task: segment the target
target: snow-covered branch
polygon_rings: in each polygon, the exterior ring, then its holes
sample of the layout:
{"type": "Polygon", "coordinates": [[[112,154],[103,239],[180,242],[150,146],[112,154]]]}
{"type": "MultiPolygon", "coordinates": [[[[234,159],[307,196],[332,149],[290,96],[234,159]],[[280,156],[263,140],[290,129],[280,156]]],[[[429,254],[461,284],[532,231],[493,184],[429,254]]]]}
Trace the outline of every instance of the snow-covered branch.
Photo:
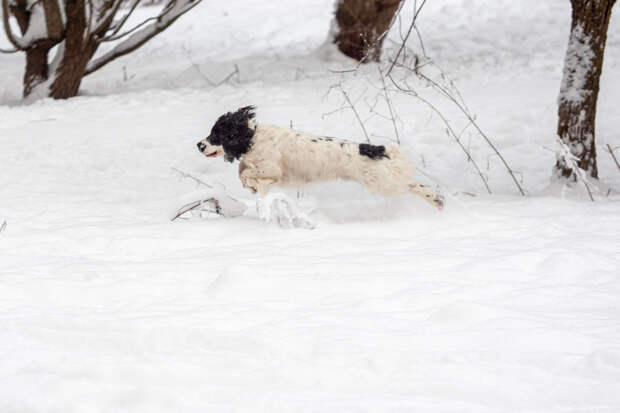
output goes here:
{"type": "Polygon", "coordinates": [[[110,28],[110,33],[101,41],[106,41],[116,36],[121,29],[135,10],[139,4],[141,0],[132,0],[132,3],[127,13],[120,19],[112,24],[110,28]]]}
{"type": "Polygon", "coordinates": [[[178,18],[199,4],[202,0],[166,0],[165,6],[155,13],[154,17],[144,19],[141,23],[128,30],[123,29],[142,0],[0,0],[2,9],[2,24],[10,44],[8,48],[0,49],[0,53],[24,52],[26,59],[23,94],[27,97],[36,92],[36,96],[48,96],[57,99],[64,99],[75,96],[78,92],[82,78],[116,59],[137,49],[175,22],[178,18]],[[98,48],[104,41],[116,41],[112,49],[100,55],[96,54],[98,48]],[[57,48],[53,63],[49,64],[49,54],[56,45],[62,45],[57,48]],[[120,12],[124,3],[127,8],[120,12]]]}
{"type": "Polygon", "coordinates": [[[95,34],[96,35],[102,35],[110,26],[123,1],[124,0],[90,0],[95,4],[91,9],[89,18],[95,15],[94,24],[88,29],[87,35],[95,34]]]}
{"type": "Polygon", "coordinates": [[[153,23],[147,25],[118,44],[110,51],[100,57],[90,61],[85,70],[85,75],[92,73],[111,61],[119,57],[129,53],[139,48],[149,40],[158,34],[162,32],[184,14],[200,3],[201,0],[173,0],[163,10],[153,23]]]}
{"type": "Polygon", "coordinates": [[[11,49],[6,49],[0,48],[0,53],[6,54],[10,54],[20,52],[21,50],[15,48],[11,49]]]}
{"type": "Polygon", "coordinates": [[[30,0],[17,3],[9,0],[2,0],[2,11],[4,30],[10,43],[18,50],[24,51],[41,42],[47,42],[51,46],[60,40],[64,30],[63,17],[60,6],[57,0],[30,0]],[[15,17],[22,32],[22,36],[14,33],[10,23],[10,18],[11,14],[15,17]]]}
{"type": "Polygon", "coordinates": [[[15,49],[20,50],[25,50],[28,48],[28,44],[24,40],[22,37],[14,34],[10,24],[10,17],[9,0],[2,0],[2,11],[3,27],[9,41],[15,49]]]}

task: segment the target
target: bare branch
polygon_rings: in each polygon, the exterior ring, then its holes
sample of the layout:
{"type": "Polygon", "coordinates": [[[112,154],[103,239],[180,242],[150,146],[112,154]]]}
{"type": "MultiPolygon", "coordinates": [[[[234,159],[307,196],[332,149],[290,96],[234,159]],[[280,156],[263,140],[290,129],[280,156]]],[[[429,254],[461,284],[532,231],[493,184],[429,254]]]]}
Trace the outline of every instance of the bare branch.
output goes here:
{"type": "Polygon", "coordinates": [[[223,79],[215,84],[215,87],[217,87],[227,82],[234,76],[237,75],[238,77],[240,73],[238,65],[235,63],[234,65],[235,69],[228,75],[223,79]]]}
{"type": "Polygon", "coordinates": [[[400,139],[396,123],[394,111],[392,107],[392,103],[388,93],[388,91],[383,73],[380,67],[378,70],[381,78],[382,84],[386,102],[390,113],[390,118],[392,122],[397,142],[400,146],[400,139]]]}
{"type": "Polygon", "coordinates": [[[414,24],[414,29],[416,32],[422,53],[424,57],[427,57],[426,51],[425,49],[423,40],[420,32],[418,28],[414,24]]]}
{"type": "Polygon", "coordinates": [[[17,49],[4,49],[0,48],[0,53],[6,54],[10,54],[15,53],[22,51],[23,50],[17,49]]]}
{"type": "Polygon", "coordinates": [[[614,149],[608,144],[606,146],[608,151],[615,163],[618,169],[620,170],[620,164],[614,153],[614,149]]]}
{"type": "MultiPolygon", "coordinates": [[[[458,98],[453,95],[448,89],[429,77],[420,72],[415,72],[418,76],[430,84],[434,88],[455,105],[477,131],[480,136],[486,141],[489,146],[498,157],[505,167],[522,196],[526,196],[525,192],[515,176],[514,172],[498,149],[485,132],[480,127],[476,121],[475,118],[469,111],[462,100],[462,96],[458,94],[458,98]]],[[[397,64],[393,61],[392,67],[397,64]]],[[[452,83],[451,87],[455,87],[452,83]]],[[[407,70],[411,71],[408,67],[407,70]]]]}
{"type": "Polygon", "coordinates": [[[213,197],[209,197],[209,198],[202,200],[195,201],[185,205],[180,208],[171,219],[172,222],[179,218],[184,214],[188,212],[196,209],[202,207],[202,206],[211,202],[214,206],[214,212],[220,215],[220,208],[219,203],[217,199],[213,197]]]}
{"type": "Polygon", "coordinates": [[[3,221],[2,225],[0,225],[0,232],[2,232],[6,229],[7,225],[6,221],[3,221]]]}
{"type": "Polygon", "coordinates": [[[89,34],[95,35],[95,38],[102,37],[105,32],[109,29],[112,24],[114,18],[124,0],[109,0],[101,10],[103,14],[96,19],[97,23],[96,25],[89,34]]]}
{"type": "Polygon", "coordinates": [[[183,178],[192,180],[200,185],[204,186],[212,190],[213,186],[201,180],[190,174],[180,170],[180,169],[173,167],[171,167],[172,170],[176,172],[183,178]]]}
{"type": "Polygon", "coordinates": [[[140,29],[147,24],[153,21],[157,21],[160,17],[159,15],[157,16],[151,17],[146,19],[132,28],[120,34],[108,36],[102,39],[101,41],[104,42],[114,41],[122,38],[127,36],[132,33],[140,29]]]}
{"type": "Polygon", "coordinates": [[[117,22],[112,25],[110,34],[100,41],[107,41],[111,37],[116,35],[120,30],[135,10],[139,4],[141,0],[133,0],[128,12],[117,22]]]}
{"type": "Polygon", "coordinates": [[[240,70],[237,64],[234,64],[234,69],[226,77],[221,80],[217,82],[212,81],[209,77],[204,74],[197,63],[192,59],[190,52],[183,47],[183,49],[187,51],[187,56],[192,66],[197,72],[200,76],[202,78],[211,86],[216,88],[229,81],[233,76],[237,75],[237,81],[239,81],[240,70]]]}
{"type": "Polygon", "coordinates": [[[112,50],[100,57],[89,62],[84,75],[90,74],[119,57],[129,53],[139,48],[149,40],[162,32],[173,23],[181,16],[199,4],[202,0],[173,0],[157,18],[155,22],[148,25],[130,36],[115,46],[112,50]]]}
{"type": "MultiPolygon", "coordinates": [[[[190,211],[200,208],[204,205],[209,205],[214,213],[224,216],[236,216],[231,214],[230,205],[226,206],[232,202],[242,206],[243,203],[237,199],[227,194],[218,195],[214,193],[213,195],[203,195],[204,198],[184,205],[179,209],[171,219],[172,222],[179,218],[184,214],[190,211]]],[[[215,187],[190,174],[183,171],[177,168],[173,167],[171,169],[181,176],[182,178],[191,180],[200,185],[212,190],[216,188],[215,187]]]]}
{"type": "Polygon", "coordinates": [[[389,75],[391,72],[400,55],[405,47],[407,41],[411,34],[411,33],[415,26],[417,18],[422,9],[426,3],[427,0],[422,0],[421,6],[417,7],[417,0],[414,4],[414,15],[409,28],[407,32],[395,57],[394,58],[392,63],[388,70],[387,69],[386,75],[389,75]]]}
{"type": "Polygon", "coordinates": [[[348,107],[353,111],[364,134],[368,143],[371,142],[363,121],[362,120],[354,104],[351,100],[349,96],[344,89],[341,84],[339,84],[330,86],[330,90],[332,89],[336,89],[340,91],[348,103],[348,107]]]}
{"type": "MultiPolygon", "coordinates": [[[[84,38],[86,39],[90,38],[91,34],[92,24],[94,13],[94,8],[92,0],[87,0],[88,10],[88,20],[87,29],[86,29],[84,38]]],[[[86,6],[85,9],[86,11],[86,6]]]]}
{"type": "Polygon", "coordinates": [[[22,51],[26,50],[28,48],[28,44],[24,43],[23,38],[17,36],[13,33],[11,28],[9,19],[11,14],[9,9],[8,0],[2,0],[2,16],[3,20],[4,30],[9,41],[17,50],[22,51]]]}
{"type": "Polygon", "coordinates": [[[421,101],[425,104],[435,113],[436,113],[443,122],[446,127],[446,131],[449,136],[453,137],[459,146],[467,156],[468,159],[472,164],[476,170],[489,194],[493,193],[492,192],[488,184],[488,180],[484,175],[468,149],[464,146],[459,137],[455,132],[447,118],[430,102],[419,95],[409,87],[402,87],[395,81],[391,75],[388,75],[388,77],[398,90],[421,101]]]}

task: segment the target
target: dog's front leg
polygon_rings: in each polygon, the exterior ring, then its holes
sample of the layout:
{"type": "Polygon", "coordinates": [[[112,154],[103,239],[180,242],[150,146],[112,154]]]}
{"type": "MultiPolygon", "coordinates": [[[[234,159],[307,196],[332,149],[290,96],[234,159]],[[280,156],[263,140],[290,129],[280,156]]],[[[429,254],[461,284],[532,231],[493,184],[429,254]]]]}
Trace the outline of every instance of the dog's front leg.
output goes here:
{"type": "Polygon", "coordinates": [[[263,196],[267,195],[267,194],[271,188],[277,181],[278,180],[271,178],[267,178],[269,179],[264,179],[256,180],[256,184],[255,188],[259,195],[263,196]]]}
{"type": "Polygon", "coordinates": [[[263,196],[267,194],[272,186],[279,181],[282,174],[280,167],[276,164],[263,162],[256,164],[251,164],[244,161],[240,166],[240,178],[243,186],[247,188],[254,193],[258,192],[259,194],[263,196]]]}

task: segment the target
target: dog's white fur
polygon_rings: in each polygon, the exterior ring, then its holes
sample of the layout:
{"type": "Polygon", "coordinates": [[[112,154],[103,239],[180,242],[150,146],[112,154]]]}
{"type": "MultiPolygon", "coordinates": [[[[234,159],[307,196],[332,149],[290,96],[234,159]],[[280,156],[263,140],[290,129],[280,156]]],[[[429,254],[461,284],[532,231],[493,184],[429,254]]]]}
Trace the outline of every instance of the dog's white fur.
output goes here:
{"type": "MultiPolygon", "coordinates": [[[[256,124],[250,120],[249,127],[255,130],[250,149],[240,158],[239,173],[242,184],[254,193],[267,194],[272,186],[299,186],[306,183],[340,179],[351,180],[364,185],[376,193],[386,196],[408,193],[418,195],[439,209],[443,209],[443,197],[427,187],[413,181],[413,167],[397,145],[386,145],[384,157],[373,159],[360,153],[359,143],[318,136],[275,126],[256,124]]],[[[204,145],[203,153],[211,157],[225,155],[222,146],[211,145],[206,139],[200,142],[204,145]]]]}

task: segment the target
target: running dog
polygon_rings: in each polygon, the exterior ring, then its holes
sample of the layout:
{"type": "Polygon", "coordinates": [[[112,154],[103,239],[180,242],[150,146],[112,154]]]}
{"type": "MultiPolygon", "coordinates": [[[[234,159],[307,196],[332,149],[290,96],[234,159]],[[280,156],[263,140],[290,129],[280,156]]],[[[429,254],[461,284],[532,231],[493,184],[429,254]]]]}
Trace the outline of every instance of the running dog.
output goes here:
{"type": "Polygon", "coordinates": [[[210,135],[197,144],[199,151],[208,157],[224,157],[226,161],[240,160],[239,175],[242,185],[253,193],[267,194],[272,186],[298,186],[308,183],[338,179],[351,180],[364,185],[374,192],[384,196],[390,196],[407,193],[420,196],[432,205],[441,210],[444,205],[444,197],[426,186],[416,183],[413,179],[413,167],[397,145],[380,146],[347,141],[325,136],[318,136],[280,127],[254,123],[255,114],[253,106],[247,106],[220,116],[212,128],[210,135]]]}

